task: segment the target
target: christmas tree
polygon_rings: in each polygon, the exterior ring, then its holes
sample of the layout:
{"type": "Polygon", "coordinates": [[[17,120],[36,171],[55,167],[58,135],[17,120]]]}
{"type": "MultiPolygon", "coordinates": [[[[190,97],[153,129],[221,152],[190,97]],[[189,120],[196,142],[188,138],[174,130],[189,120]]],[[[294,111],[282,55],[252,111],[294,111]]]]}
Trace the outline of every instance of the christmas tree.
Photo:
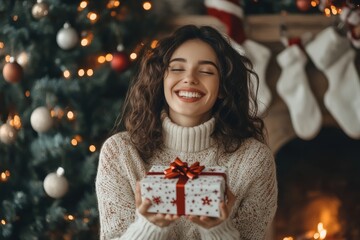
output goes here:
{"type": "Polygon", "coordinates": [[[0,0],[0,68],[2,72],[0,78],[0,239],[98,239],[98,217],[94,183],[99,152],[102,143],[108,136],[121,109],[121,105],[133,73],[132,66],[136,59],[136,54],[145,42],[150,42],[159,27],[157,18],[152,14],[150,2],[109,0],[103,1],[45,0],[47,1],[0,0]]]}

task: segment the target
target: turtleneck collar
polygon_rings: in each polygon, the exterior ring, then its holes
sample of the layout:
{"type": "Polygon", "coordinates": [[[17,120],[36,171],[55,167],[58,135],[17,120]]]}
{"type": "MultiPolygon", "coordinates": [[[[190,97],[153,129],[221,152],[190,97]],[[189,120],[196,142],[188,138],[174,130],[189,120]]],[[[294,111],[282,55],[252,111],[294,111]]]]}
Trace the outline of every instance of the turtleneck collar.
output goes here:
{"type": "Polygon", "coordinates": [[[195,152],[205,150],[213,144],[215,140],[212,138],[210,136],[214,130],[215,126],[215,118],[212,118],[206,122],[200,125],[193,127],[183,127],[176,124],[171,121],[167,114],[163,112],[162,115],[162,124],[164,141],[164,145],[169,148],[179,151],[184,152],[195,152]]]}

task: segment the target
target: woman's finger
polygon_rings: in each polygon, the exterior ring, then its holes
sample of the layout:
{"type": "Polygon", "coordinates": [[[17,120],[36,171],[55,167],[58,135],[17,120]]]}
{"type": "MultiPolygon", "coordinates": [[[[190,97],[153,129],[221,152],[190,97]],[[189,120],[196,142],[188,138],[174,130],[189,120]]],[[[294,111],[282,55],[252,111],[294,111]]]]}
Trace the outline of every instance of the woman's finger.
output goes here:
{"type": "Polygon", "coordinates": [[[139,213],[143,215],[143,216],[147,216],[145,215],[147,214],[148,210],[152,204],[149,198],[148,200],[147,197],[140,205],[138,209],[139,213]]]}

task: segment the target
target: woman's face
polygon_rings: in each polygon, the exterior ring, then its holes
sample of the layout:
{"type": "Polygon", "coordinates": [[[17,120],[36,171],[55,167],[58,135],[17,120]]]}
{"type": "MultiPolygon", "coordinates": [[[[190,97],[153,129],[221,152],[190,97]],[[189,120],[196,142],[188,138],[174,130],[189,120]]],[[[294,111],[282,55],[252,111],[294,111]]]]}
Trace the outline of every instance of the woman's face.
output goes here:
{"type": "Polygon", "coordinates": [[[198,39],[194,39],[185,42],[177,48],[171,57],[170,62],[164,77],[164,92],[166,101],[169,107],[169,118],[175,123],[181,126],[189,127],[198,125],[210,119],[211,117],[211,110],[217,100],[219,93],[219,84],[220,80],[218,59],[215,52],[210,45],[198,39]]]}

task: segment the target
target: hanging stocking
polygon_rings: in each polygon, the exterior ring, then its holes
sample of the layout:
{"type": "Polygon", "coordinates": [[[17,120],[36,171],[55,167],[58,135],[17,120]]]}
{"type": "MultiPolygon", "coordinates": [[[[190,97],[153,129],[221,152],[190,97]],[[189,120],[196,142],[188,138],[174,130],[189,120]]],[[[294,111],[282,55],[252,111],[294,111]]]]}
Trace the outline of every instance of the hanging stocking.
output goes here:
{"type": "Polygon", "coordinates": [[[355,52],[351,47],[348,39],[342,37],[337,33],[333,27],[328,27],[319,33],[312,42],[311,42],[305,47],[308,54],[317,68],[324,72],[329,82],[329,86],[324,97],[324,102],[326,107],[347,135],[353,138],[360,138],[360,80],[354,64],[355,52]]]}
{"type": "Polygon", "coordinates": [[[301,48],[296,44],[285,48],[277,57],[277,61],[282,70],[281,74],[277,83],[276,88],[278,93],[288,107],[292,123],[294,130],[298,137],[305,140],[309,140],[315,137],[318,133],[321,127],[322,120],[321,111],[309,86],[305,68],[307,61],[307,57],[301,48]]]}
{"type": "Polygon", "coordinates": [[[360,48],[360,9],[358,8],[352,8],[348,6],[342,7],[342,11],[340,15],[340,18],[348,28],[347,35],[347,36],[350,40],[353,46],[358,49],[360,48]]]}
{"type": "Polygon", "coordinates": [[[249,39],[246,39],[243,23],[243,10],[238,0],[206,0],[204,1],[208,14],[217,18],[224,23],[227,29],[227,34],[231,39],[232,44],[241,54],[245,54],[252,62],[256,73],[258,74],[259,80],[259,86],[256,84],[252,84],[254,92],[258,86],[257,102],[259,107],[257,115],[262,115],[266,110],[270,104],[271,100],[271,93],[266,83],[266,69],[271,56],[271,51],[264,46],[249,39]]]}

